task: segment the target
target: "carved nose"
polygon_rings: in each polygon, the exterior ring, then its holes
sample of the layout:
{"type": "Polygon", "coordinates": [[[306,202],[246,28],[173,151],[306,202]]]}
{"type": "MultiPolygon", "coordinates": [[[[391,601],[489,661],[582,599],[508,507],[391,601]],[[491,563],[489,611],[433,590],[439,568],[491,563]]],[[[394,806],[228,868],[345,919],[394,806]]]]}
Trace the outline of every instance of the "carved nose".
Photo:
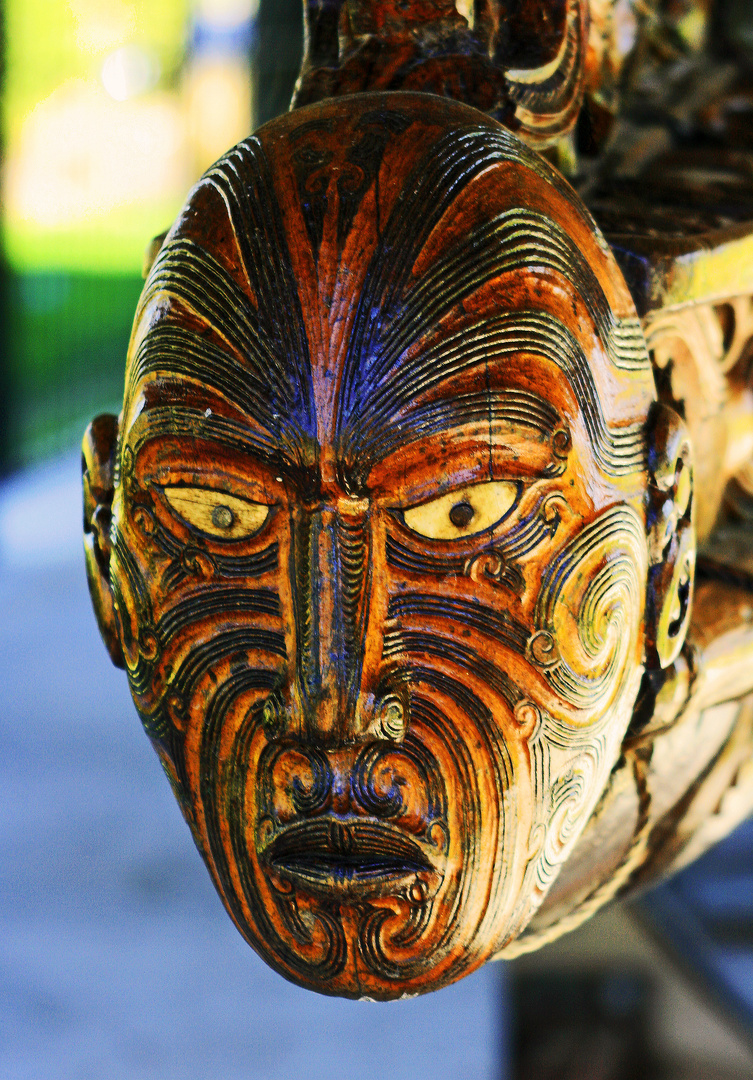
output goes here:
{"type": "Polygon", "coordinates": [[[267,814],[279,825],[283,826],[325,814],[339,816],[331,821],[330,845],[333,852],[348,853],[348,832],[342,828],[342,818],[354,815],[401,823],[412,831],[420,834],[436,819],[443,819],[443,788],[436,763],[429,753],[423,752],[420,761],[416,761],[415,753],[382,741],[327,750],[316,746],[285,745],[275,751],[260,778],[260,786],[267,794],[267,814]]]}
{"type": "Polygon", "coordinates": [[[371,626],[373,586],[372,545],[367,511],[345,515],[332,508],[299,509],[294,520],[292,552],[293,619],[295,628],[295,659],[291,664],[285,696],[292,730],[307,740],[328,745],[357,741],[377,734],[383,738],[401,738],[407,716],[405,705],[394,696],[378,699],[377,664],[365,662],[367,649],[381,652],[381,626],[377,616],[371,626]]]}

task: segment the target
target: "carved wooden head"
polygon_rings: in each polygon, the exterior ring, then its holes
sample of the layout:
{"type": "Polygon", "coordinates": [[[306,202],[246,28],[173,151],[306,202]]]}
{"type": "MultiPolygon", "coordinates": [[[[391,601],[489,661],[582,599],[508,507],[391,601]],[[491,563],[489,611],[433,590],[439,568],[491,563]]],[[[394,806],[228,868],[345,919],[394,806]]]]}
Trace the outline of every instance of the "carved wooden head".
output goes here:
{"type": "Polygon", "coordinates": [[[116,437],[104,421],[89,440],[90,574],[103,634],[116,661],[121,650],[135,702],[226,907],[253,948],[286,977],[323,993],[388,998],[439,988],[476,968],[525,928],[599,798],[627,727],[644,667],[648,570],[646,420],[655,395],[649,362],[632,302],[611,253],[576,196],[553,169],[497,123],[462,105],[417,94],[368,94],[305,108],[274,121],[223,157],[197,185],[153,264],[135,319],[112,486],[91,496],[116,437]]]}

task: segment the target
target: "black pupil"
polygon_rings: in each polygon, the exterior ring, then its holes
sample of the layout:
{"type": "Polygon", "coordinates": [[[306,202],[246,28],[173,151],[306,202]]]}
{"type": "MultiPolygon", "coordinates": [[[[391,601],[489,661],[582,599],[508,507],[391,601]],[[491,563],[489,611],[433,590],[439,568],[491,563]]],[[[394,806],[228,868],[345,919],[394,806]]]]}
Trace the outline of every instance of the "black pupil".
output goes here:
{"type": "Polygon", "coordinates": [[[454,505],[450,510],[449,515],[451,523],[458,528],[464,528],[470,523],[474,516],[475,511],[471,505],[465,500],[454,505]]]}
{"type": "Polygon", "coordinates": [[[225,506],[216,506],[212,512],[212,522],[215,527],[226,529],[232,525],[233,521],[233,514],[229,507],[225,506]]]}

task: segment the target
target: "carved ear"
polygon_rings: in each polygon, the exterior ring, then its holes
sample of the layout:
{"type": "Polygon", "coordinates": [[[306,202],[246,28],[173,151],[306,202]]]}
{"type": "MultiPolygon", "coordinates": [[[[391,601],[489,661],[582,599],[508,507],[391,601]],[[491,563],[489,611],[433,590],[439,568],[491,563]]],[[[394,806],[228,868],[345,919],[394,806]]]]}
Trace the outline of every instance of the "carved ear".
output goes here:
{"type": "Polygon", "coordinates": [[[647,518],[649,565],[647,604],[647,660],[649,667],[667,668],[677,657],[685,640],[691,612],[695,567],[696,543],[693,506],[693,453],[689,432],[682,418],[670,407],[658,402],[653,408],[647,424],[648,461],[649,476],[647,518]]]}
{"type": "Polygon", "coordinates": [[[87,575],[90,594],[100,632],[113,662],[117,667],[125,667],[109,575],[111,510],[114,491],[114,469],[118,431],[118,420],[114,415],[104,414],[95,418],[85,432],[82,447],[82,467],[84,514],[84,543],[87,575]]]}

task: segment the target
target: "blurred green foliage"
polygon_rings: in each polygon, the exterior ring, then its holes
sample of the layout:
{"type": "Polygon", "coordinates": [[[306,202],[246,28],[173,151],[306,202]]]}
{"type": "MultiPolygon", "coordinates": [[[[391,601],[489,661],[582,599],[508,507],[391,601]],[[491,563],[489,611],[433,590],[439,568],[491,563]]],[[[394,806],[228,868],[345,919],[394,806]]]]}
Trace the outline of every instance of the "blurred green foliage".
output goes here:
{"type": "MultiPolygon", "coordinates": [[[[124,362],[134,311],[143,283],[139,274],[142,255],[152,235],[170,225],[183,194],[161,199],[123,201],[107,214],[80,213],[67,222],[63,214],[16,217],[7,196],[3,218],[3,249],[11,269],[6,272],[0,382],[3,399],[0,420],[0,470],[14,469],[77,444],[89,419],[99,411],[118,411],[122,397],[124,362]]],[[[162,103],[178,87],[185,58],[190,6],[187,0],[7,0],[3,5],[5,33],[2,117],[6,155],[6,186],[19,161],[34,160],[49,176],[51,185],[60,184],[63,170],[79,169],[83,180],[96,147],[79,114],[79,129],[68,119],[75,142],[65,162],[57,161],[55,147],[40,145],[39,109],[62,120],[69,100],[109,100],[111,110],[119,104],[107,98],[100,77],[108,56],[125,45],[143,50],[159,74],[154,90],[162,103]]],[[[133,115],[142,99],[123,105],[133,115]]]]}
{"type": "Polygon", "coordinates": [[[37,0],[5,0],[6,50],[6,72],[3,107],[6,138],[12,142],[28,112],[66,80],[97,76],[107,53],[119,44],[123,35],[157,53],[165,82],[176,78],[184,56],[186,27],[189,7],[188,0],[37,0]]]}
{"type": "Polygon", "coordinates": [[[119,411],[123,390],[124,363],[133,316],[143,282],[137,275],[101,275],[67,272],[39,272],[11,275],[9,286],[8,332],[13,345],[9,352],[9,369],[6,380],[13,407],[7,414],[8,458],[5,468],[16,468],[77,444],[88,421],[99,411],[119,411]]]}

